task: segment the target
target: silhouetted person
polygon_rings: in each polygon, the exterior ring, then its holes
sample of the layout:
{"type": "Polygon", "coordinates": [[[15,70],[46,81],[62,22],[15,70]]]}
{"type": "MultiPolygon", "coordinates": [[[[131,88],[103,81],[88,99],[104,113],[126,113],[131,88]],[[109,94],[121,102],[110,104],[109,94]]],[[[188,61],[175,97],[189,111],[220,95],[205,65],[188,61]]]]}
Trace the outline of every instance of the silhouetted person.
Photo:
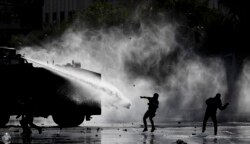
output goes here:
{"type": "Polygon", "coordinates": [[[206,102],[207,106],[204,118],[202,132],[204,133],[206,129],[206,124],[209,118],[211,117],[212,120],[214,125],[214,134],[217,135],[217,121],[216,114],[218,107],[220,110],[224,110],[229,104],[230,103],[226,103],[223,107],[222,105],[221,98],[220,100],[221,94],[219,93],[217,93],[215,97],[207,99],[206,102]]]}
{"type": "Polygon", "coordinates": [[[149,100],[148,106],[149,105],[148,109],[144,115],[143,120],[144,124],[144,128],[143,132],[147,131],[147,123],[146,119],[149,118],[152,126],[151,132],[154,132],[155,128],[154,124],[153,117],[155,117],[155,114],[157,109],[159,105],[159,103],[158,99],[159,95],[156,93],[152,96],[154,97],[150,97],[142,96],[139,98],[144,98],[149,100]]]}
{"type": "Polygon", "coordinates": [[[21,117],[20,124],[23,130],[22,135],[22,136],[26,136],[25,137],[30,135],[31,134],[31,130],[26,119],[25,118],[25,114],[26,114],[25,110],[26,112],[25,107],[24,102],[23,102],[19,100],[17,101],[20,106],[21,110],[21,114],[17,115],[16,118],[17,120],[20,116],[21,117]]]}
{"type": "Polygon", "coordinates": [[[32,97],[30,97],[27,99],[22,103],[23,107],[23,111],[21,115],[17,116],[17,118],[21,116],[22,114],[22,118],[20,122],[21,126],[23,129],[23,135],[30,135],[32,133],[30,129],[30,127],[32,127],[38,130],[39,134],[43,133],[42,132],[42,128],[38,126],[33,123],[34,116],[33,111],[34,108],[32,104],[33,102],[32,97]]]}
{"type": "Polygon", "coordinates": [[[30,114],[27,114],[25,118],[27,121],[30,127],[37,129],[40,135],[42,132],[42,128],[34,124],[33,121],[34,117],[32,113],[28,113],[30,114]]]}
{"type": "Polygon", "coordinates": [[[16,57],[17,61],[18,59],[18,64],[25,64],[25,60],[23,59],[21,54],[17,54],[16,57]]]}
{"type": "Polygon", "coordinates": [[[21,116],[21,118],[20,123],[23,130],[22,135],[23,136],[25,137],[30,135],[32,133],[30,128],[28,124],[28,122],[25,115],[24,114],[20,114],[22,115],[19,115],[16,117],[17,119],[21,116]]]}

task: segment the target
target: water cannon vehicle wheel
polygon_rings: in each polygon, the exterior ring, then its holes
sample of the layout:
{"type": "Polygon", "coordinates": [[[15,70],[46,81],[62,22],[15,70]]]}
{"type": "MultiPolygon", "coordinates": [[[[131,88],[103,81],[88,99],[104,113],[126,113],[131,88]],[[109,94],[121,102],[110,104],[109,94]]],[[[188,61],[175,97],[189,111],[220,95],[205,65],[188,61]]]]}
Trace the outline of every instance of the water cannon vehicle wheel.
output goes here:
{"type": "Polygon", "coordinates": [[[74,127],[78,126],[84,121],[85,115],[81,113],[73,112],[69,113],[71,112],[67,112],[63,113],[57,113],[52,115],[53,120],[58,126],[63,127],[74,127]]]}
{"type": "Polygon", "coordinates": [[[8,122],[10,117],[10,115],[6,113],[2,113],[4,114],[1,114],[0,119],[0,127],[4,127],[8,122]]]}

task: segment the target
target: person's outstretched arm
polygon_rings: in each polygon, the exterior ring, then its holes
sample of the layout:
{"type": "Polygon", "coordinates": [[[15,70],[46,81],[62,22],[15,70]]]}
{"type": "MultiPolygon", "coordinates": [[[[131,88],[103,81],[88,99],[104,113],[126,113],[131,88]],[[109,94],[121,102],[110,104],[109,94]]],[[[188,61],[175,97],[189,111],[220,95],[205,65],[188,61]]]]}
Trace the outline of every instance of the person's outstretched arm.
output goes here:
{"type": "Polygon", "coordinates": [[[22,115],[20,114],[16,116],[16,120],[17,119],[22,115]]]}
{"type": "Polygon", "coordinates": [[[22,120],[24,116],[23,114],[20,114],[16,116],[16,120],[17,119],[22,116],[22,120]]]}
{"type": "Polygon", "coordinates": [[[151,97],[144,96],[140,96],[140,98],[150,99],[151,97]]]}
{"type": "Polygon", "coordinates": [[[223,107],[222,105],[221,111],[222,110],[226,109],[229,104],[230,103],[226,103],[223,107]]]}
{"type": "Polygon", "coordinates": [[[230,103],[226,103],[223,107],[221,102],[220,100],[219,109],[222,110],[226,109],[229,104],[230,103]]]}

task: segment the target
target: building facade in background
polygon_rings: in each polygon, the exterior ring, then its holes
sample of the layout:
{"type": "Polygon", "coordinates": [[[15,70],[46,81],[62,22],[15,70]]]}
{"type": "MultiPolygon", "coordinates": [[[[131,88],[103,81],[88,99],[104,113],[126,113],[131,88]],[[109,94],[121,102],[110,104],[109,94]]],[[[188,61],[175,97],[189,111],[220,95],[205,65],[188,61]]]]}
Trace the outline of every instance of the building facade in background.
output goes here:
{"type": "Polygon", "coordinates": [[[28,29],[32,28],[37,29],[41,28],[42,24],[42,9],[44,1],[45,0],[0,0],[0,28],[3,29],[24,28],[28,29]]]}
{"type": "Polygon", "coordinates": [[[48,25],[52,25],[59,24],[73,16],[77,11],[79,11],[83,10],[91,5],[94,1],[95,0],[44,0],[43,11],[42,17],[43,23],[43,24],[48,25]]]}
{"type": "MultiPolygon", "coordinates": [[[[63,21],[68,20],[76,13],[83,10],[87,8],[98,0],[0,0],[0,45],[4,45],[10,40],[12,35],[19,34],[27,34],[32,31],[37,30],[43,30],[43,28],[60,25],[63,21]]],[[[101,0],[109,2],[113,4],[118,4],[120,3],[125,4],[129,3],[134,4],[138,4],[137,1],[145,1],[143,0],[101,0]]],[[[219,0],[208,0],[208,7],[217,9],[220,8],[219,4],[219,0]]]]}
{"type": "Polygon", "coordinates": [[[0,0],[0,45],[8,45],[8,42],[14,34],[27,34],[31,31],[34,30],[38,30],[42,29],[42,14],[43,0],[0,0]]]}

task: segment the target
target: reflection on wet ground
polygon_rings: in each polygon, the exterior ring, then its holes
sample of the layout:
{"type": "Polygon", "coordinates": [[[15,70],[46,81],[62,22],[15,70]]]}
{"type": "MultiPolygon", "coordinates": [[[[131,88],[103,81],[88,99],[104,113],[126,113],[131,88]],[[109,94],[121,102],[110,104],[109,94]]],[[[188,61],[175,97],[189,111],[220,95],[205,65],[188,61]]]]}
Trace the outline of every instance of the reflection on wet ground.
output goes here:
{"type": "Polygon", "coordinates": [[[56,127],[47,127],[43,128],[43,134],[38,134],[37,130],[33,130],[32,136],[24,138],[21,136],[22,130],[19,126],[11,126],[4,128],[0,128],[0,135],[3,136],[7,131],[11,137],[11,143],[20,144],[24,143],[27,144],[77,144],[90,144],[120,144],[128,143],[141,144],[175,144],[178,139],[182,140],[190,144],[250,144],[250,126],[233,126],[228,125],[220,126],[218,136],[213,136],[213,127],[211,126],[207,128],[206,134],[200,134],[201,128],[200,126],[196,127],[187,126],[183,127],[169,127],[159,126],[154,133],[148,132],[142,132],[141,133],[142,129],[140,125],[136,126],[135,125],[131,126],[120,127],[116,126],[102,126],[98,127],[88,126],[79,127],[67,128],[60,129],[56,127]]]}

